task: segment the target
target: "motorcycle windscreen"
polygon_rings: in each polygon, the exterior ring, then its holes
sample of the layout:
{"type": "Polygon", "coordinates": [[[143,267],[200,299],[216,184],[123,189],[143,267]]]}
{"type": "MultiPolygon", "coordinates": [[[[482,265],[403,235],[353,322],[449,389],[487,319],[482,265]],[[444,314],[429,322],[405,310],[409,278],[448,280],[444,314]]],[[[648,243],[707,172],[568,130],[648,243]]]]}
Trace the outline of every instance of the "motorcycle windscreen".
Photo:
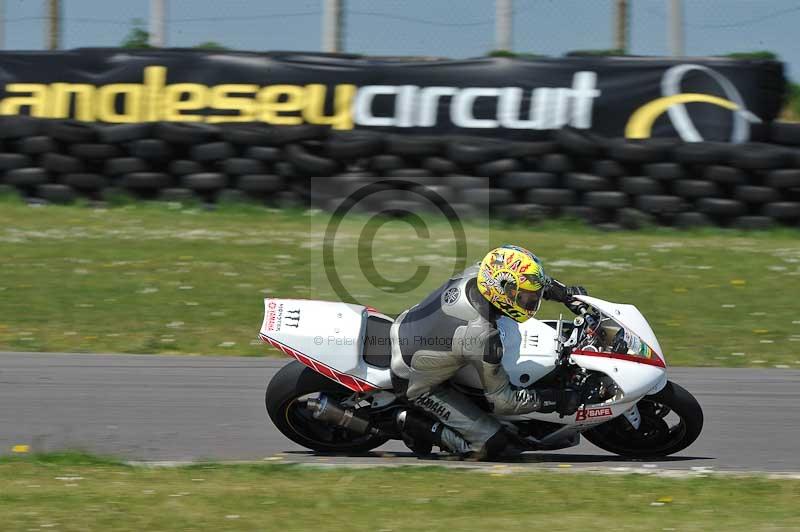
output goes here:
{"type": "Polygon", "coordinates": [[[652,329],[647,321],[638,309],[634,305],[613,303],[589,296],[581,295],[575,297],[575,298],[588,304],[606,315],[637,336],[663,361],[664,359],[663,352],[657,339],[652,329]]]}

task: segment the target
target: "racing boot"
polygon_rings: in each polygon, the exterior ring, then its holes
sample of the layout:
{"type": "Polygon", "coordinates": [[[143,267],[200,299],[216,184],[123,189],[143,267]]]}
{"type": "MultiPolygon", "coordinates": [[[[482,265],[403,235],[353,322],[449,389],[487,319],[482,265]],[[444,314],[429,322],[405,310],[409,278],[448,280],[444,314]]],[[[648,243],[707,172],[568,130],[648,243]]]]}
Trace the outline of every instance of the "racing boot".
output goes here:
{"type": "Polygon", "coordinates": [[[418,412],[407,410],[402,410],[397,414],[396,421],[404,442],[408,448],[418,455],[425,456],[431,453],[433,445],[437,445],[441,449],[463,456],[470,451],[470,446],[459,434],[444,424],[418,412]]]}

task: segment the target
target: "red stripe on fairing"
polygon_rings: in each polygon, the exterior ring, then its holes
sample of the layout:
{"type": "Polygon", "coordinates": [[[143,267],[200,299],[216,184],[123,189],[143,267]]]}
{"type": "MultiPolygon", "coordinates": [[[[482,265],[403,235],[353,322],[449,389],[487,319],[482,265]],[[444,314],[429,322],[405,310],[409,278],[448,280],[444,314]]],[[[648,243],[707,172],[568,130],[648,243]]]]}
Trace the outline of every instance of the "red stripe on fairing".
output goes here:
{"type": "Polygon", "coordinates": [[[575,350],[571,353],[575,355],[591,356],[595,357],[616,359],[638,363],[663,368],[667,368],[664,362],[657,354],[652,358],[646,358],[630,355],[618,353],[610,353],[582,350],[575,350]]]}
{"type": "Polygon", "coordinates": [[[368,382],[364,381],[353,376],[342,373],[291,348],[277,341],[260,333],[260,338],[265,342],[278,349],[287,355],[297,360],[306,366],[356,392],[366,392],[376,390],[377,387],[368,382]]]}

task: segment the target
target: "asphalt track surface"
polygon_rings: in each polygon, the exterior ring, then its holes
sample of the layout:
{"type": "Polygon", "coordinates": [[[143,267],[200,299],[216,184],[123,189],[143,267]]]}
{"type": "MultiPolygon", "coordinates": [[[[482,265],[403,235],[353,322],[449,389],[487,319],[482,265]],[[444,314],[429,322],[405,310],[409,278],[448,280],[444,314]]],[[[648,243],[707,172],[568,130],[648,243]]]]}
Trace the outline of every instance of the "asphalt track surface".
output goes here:
{"type": "MultiPolygon", "coordinates": [[[[249,460],[267,459],[297,462],[386,465],[427,463],[411,456],[400,442],[391,442],[366,456],[346,457],[317,455],[299,447],[280,434],[266,417],[264,402],[265,385],[286,360],[261,358],[119,355],[24,354],[0,353],[0,454],[8,454],[14,445],[28,445],[35,451],[78,449],[144,461],[249,460]]],[[[696,444],[671,459],[659,461],[626,461],[583,442],[578,447],[554,452],[528,453],[516,465],[528,464],[532,467],[558,467],[568,463],[575,467],[642,467],[686,470],[702,468],[724,471],[800,472],[800,370],[692,368],[670,368],[670,378],[692,392],[705,410],[705,428],[696,444]]],[[[428,463],[447,465],[448,461],[433,459],[428,463]]]]}

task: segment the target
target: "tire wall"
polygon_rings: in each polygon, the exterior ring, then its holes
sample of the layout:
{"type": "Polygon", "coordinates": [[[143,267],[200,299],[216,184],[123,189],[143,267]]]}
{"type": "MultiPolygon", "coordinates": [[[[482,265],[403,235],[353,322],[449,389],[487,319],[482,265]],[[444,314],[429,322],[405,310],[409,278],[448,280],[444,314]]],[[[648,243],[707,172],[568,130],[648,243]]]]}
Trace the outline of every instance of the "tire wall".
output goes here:
{"type": "MultiPolygon", "coordinates": [[[[20,116],[0,117],[0,188],[17,191],[30,200],[65,204],[80,198],[101,202],[122,193],[136,198],[172,201],[247,201],[281,207],[331,207],[362,185],[389,178],[396,182],[384,188],[408,189],[410,183],[431,186],[441,201],[476,205],[477,211],[527,222],[566,215],[606,228],[635,228],[648,224],[684,227],[716,225],[758,230],[776,225],[800,226],[800,124],[773,123],[765,134],[769,142],[734,144],[715,142],[684,143],[675,139],[656,138],[636,141],[602,137],[569,127],[537,136],[537,141],[513,141],[457,136],[407,136],[369,131],[333,131],[320,125],[271,126],[260,123],[220,124],[162,122],[106,125],[65,120],[46,120],[20,116]]],[[[411,203],[405,190],[385,193],[386,202],[411,203]]]]}

